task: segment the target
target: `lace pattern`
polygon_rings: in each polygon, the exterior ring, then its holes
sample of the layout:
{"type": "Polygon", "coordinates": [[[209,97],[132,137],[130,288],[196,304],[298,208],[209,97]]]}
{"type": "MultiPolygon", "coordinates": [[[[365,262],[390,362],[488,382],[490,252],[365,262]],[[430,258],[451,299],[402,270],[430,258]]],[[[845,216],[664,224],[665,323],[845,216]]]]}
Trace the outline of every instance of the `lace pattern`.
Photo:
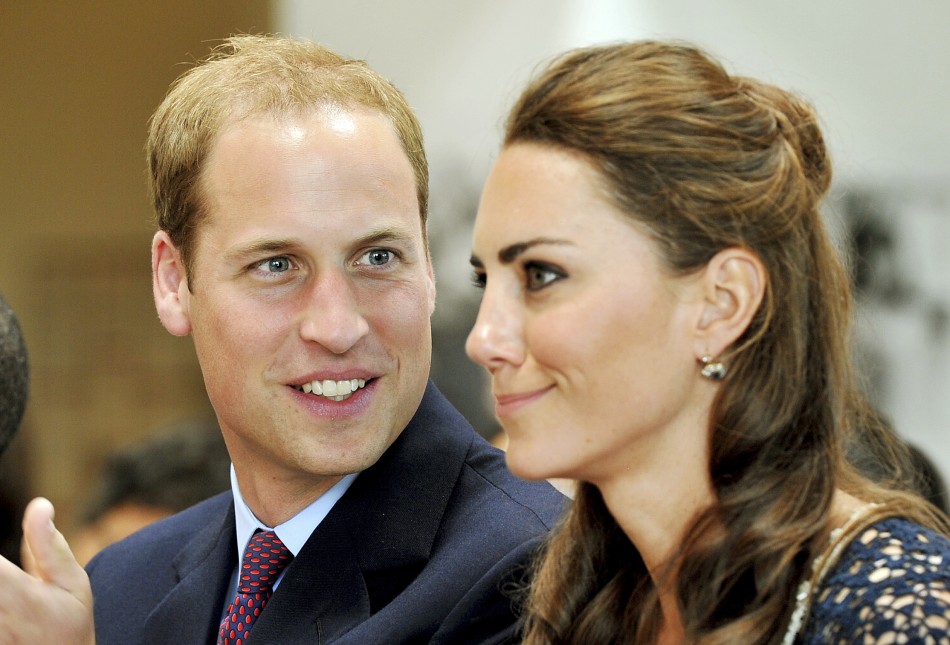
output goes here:
{"type": "Polygon", "coordinates": [[[803,632],[796,642],[808,645],[851,644],[883,645],[893,643],[935,644],[950,645],[950,540],[916,524],[900,518],[888,518],[869,525],[850,542],[818,584],[803,632]]]}

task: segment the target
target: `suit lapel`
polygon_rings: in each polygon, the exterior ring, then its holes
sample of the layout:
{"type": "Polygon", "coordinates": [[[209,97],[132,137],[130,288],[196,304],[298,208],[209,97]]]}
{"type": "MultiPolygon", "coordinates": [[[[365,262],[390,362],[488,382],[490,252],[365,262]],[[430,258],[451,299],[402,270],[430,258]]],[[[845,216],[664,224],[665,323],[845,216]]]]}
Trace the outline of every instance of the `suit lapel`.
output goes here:
{"type": "MultiPolygon", "coordinates": [[[[251,633],[247,643],[324,643],[336,640],[367,619],[405,589],[426,564],[473,435],[467,423],[430,383],[414,419],[375,465],[363,472],[321,523],[295,558],[251,633]]],[[[174,564],[180,580],[146,620],[144,644],[214,643],[225,603],[224,595],[237,560],[233,506],[230,502],[227,511],[184,544],[174,564]]]]}
{"type": "Polygon", "coordinates": [[[426,564],[473,435],[464,420],[430,383],[422,402],[412,421],[375,465],[363,472],[322,522],[288,568],[280,584],[252,631],[247,643],[326,643],[336,640],[366,620],[406,588],[426,564]]]}
{"type": "Polygon", "coordinates": [[[248,645],[256,643],[323,643],[333,640],[370,617],[369,597],[353,546],[353,538],[343,522],[334,521],[328,516],[320,525],[288,568],[264,611],[256,622],[247,641],[248,645]]]}
{"type": "Polygon", "coordinates": [[[237,557],[235,538],[233,503],[229,503],[227,512],[222,514],[221,518],[212,520],[188,542],[184,544],[173,563],[180,581],[146,619],[144,645],[155,645],[171,643],[214,643],[220,623],[226,592],[237,557]]]}
{"type": "Polygon", "coordinates": [[[352,498],[341,514],[348,522],[362,570],[366,576],[374,612],[403,590],[427,563],[473,436],[467,424],[430,382],[419,409],[398,439],[373,467],[361,474],[352,487],[352,498]],[[467,432],[459,432],[462,423],[467,432]]]}

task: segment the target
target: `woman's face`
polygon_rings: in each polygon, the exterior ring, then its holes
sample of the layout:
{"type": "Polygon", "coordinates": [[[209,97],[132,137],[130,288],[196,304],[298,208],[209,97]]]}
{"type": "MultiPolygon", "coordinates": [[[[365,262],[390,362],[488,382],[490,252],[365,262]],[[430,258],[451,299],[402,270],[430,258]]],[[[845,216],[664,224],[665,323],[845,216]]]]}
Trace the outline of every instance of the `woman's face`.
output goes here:
{"type": "Polygon", "coordinates": [[[566,477],[598,483],[642,465],[655,464],[661,450],[667,463],[688,440],[704,443],[697,430],[704,427],[708,407],[703,408],[693,337],[702,306],[698,278],[672,276],[661,267],[656,243],[606,198],[606,190],[592,166],[580,156],[555,148],[532,144],[516,144],[503,150],[486,183],[475,226],[472,260],[476,281],[485,289],[477,320],[465,346],[470,357],[490,371],[496,413],[509,437],[508,462],[513,472],[529,479],[566,477]]]}

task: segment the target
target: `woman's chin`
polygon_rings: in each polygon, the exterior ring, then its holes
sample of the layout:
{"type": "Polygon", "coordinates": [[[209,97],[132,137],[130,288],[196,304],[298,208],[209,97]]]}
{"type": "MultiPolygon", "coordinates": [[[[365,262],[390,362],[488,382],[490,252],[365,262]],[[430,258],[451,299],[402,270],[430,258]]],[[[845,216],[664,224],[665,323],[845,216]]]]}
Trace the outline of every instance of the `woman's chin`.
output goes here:
{"type": "Polygon", "coordinates": [[[563,475],[560,471],[551,467],[549,456],[539,454],[510,443],[506,452],[506,459],[509,470],[522,479],[531,480],[542,480],[562,477],[563,475]]]}

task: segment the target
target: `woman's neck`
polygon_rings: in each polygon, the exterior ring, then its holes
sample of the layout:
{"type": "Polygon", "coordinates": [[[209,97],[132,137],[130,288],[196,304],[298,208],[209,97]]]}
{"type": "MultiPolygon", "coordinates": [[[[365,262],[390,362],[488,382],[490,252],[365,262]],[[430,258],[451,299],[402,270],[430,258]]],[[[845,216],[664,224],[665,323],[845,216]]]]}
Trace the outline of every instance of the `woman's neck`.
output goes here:
{"type": "Polygon", "coordinates": [[[638,550],[655,582],[661,583],[670,560],[679,550],[687,530],[697,516],[715,503],[715,495],[708,471],[708,452],[704,441],[697,440],[696,432],[687,431],[678,433],[670,433],[664,440],[665,446],[657,446],[625,471],[593,483],[600,491],[606,506],[621,528],[638,550]]]}
{"type": "Polygon", "coordinates": [[[657,645],[680,645],[685,642],[685,632],[677,608],[675,611],[675,620],[667,618],[668,607],[664,606],[661,598],[661,604],[664,614],[664,621],[657,635],[656,641],[657,645]]]}
{"type": "Polygon", "coordinates": [[[697,516],[715,502],[715,495],[708,474],[705,450],[697,450],[694,454],[685,449],[665,464],[662,459],[652,460],[647,468],[640,467],[634,472],[597,484],[606,505],[620,527],[638,550],[656,586],[663,618],[658,634],[658,643],[679,643],[683,641],[684,633],[678,605],[676,563],[674,559],[679,552],[687,531],[697,516]]]}
{"type": "Polygon", "coordinates": [[[639,553],[655,585],[662,614],[658,621],[657,637],[660,643],[678,643],[684,640],[684,630],[678,602],[677,581],[678,557],[687,531],[699,515],[715,503],[716,498],[709,472],[709,416],[716,389],[709,387],[700,387],[667,425],[639,438],[620,462],[624,466],[609,472],[600,472],[601,478],[591,483],[598,487],[607,508],[639,553]]]}

